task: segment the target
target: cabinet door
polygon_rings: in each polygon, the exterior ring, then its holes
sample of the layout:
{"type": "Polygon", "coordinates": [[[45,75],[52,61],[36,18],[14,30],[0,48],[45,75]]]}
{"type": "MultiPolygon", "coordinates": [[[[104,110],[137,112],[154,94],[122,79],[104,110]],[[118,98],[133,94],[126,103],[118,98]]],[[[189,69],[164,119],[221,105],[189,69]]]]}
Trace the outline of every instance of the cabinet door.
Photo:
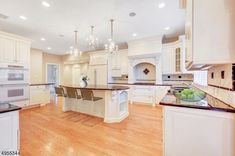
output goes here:
{"type": "Polygon", "coordinates": [[[89,77],[88,85],[107,85],[107,77],[108,79],[107,72],[107,65],[100,65],[98,66],[90,66],[88,72],[88,79],[89,77]]]}
{"type": "Polygon", "coordinates": [[[3,150],[18,150],[19,136],[18,127],[18,112],[16,111],[17,112],[12,112],[0,114],[0,126],[1,124],[0,133],[0,151],[3,150]]]}
{"type": "Polygon", "coordinates": [[[126,50],[124,50],[120,52],[120,59],[118,63],[120,64],[121,72],[122,75],[127,75],[128,73],[128,51],[126,50]]]}
{"type": "Polygon", "coordinates": [[[15,50],[16,52],[15,45],[16,44],[15,40],[14,40],[10,38],[0,36],[0,55],[1,53],[0,58],[1,62],[10,63],[16,62],[16,59],[15,50]]]}
{"type": "Polygon", "coordinates": [[[185,61],[186,65],[187,65],[193,61],[193,57],[192,40],[193,32],[192,28],[193,20],[192,22],[193,18],[193,0],[187,0],[186,7],[186,13],[185,30],[185,61]]]}
{"type": "Polygon", "coordinates": [[[112,60],[112,69],[118,70],[116,69],[121,69],[121,62],[120,64],[121,59],[120,61],[121,57],[120,59],[121,55],[120,52],[114,52],[111,54],[112,60]]]}
{"type": "Polygon", "coordinates": [[[163,74],[168,74],[175,73],[176,63],[175,63],[176,61],[175,48],[176,47],[172,46],[167,47],[169,46],[163,48],[162,59],[162,68],[163,74]]]}
{"type": "Polygon", "coordinates": [[[30,44],[26,42],[21,41],[17,41],[16,46],[16,57],[17,63],[22,64],[28,66],[30,63],[30,44]]]}

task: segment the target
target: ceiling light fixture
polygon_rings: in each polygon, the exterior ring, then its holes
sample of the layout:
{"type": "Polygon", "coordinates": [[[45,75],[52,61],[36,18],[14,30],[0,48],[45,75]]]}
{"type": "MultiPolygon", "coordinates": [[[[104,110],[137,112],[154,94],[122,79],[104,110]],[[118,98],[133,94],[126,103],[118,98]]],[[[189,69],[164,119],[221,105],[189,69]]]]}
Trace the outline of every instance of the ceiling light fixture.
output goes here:
{"type": "Polygon", "coordinates": [[[75,56],[77,57],[78,55],[81,56],[82,54],[83,53],[79,50],[78,41],[78,31],[76,30],[74,31],[75,35],[75,44],[73,48],[71,45],[70,50],[70,55],[75,56]]]}
{"type": "Polygon", "coordinates": [[[108,39],[108,43],[106,44],[105,45],[105,49],[109,51],[111,53],[115,51],[118,51],[118,45],[115,44],[113,34],[113,24],[114,20],[112,19],[110,20],[111,26],[111,37],[112,38],[108,39]]]}
{"type": "Polygon", "coordinates": [[[50,4],[48,2],[44,1],[41,3],[41,4],[46,7],[50,7],[50,4]]]}
{"type": "Polygon", "coordinates": [[[135,33],[133,33],[132,36],[135,37],[138,35],[135,33]]]}
{"type": "Polygon", "coordinates": [[[160,8],[160,9],[165,7],[167,5],[163,2],[162,2],[158,4],[158,8],[160,8]]]}
{"type": "Polygon", "coordinates": [[[18,17],[21,18],[23,20],[27,20],[27,17],[26,17],[22,15],[18,17]]]}
{"type": "Polygon", "coordinates": [[[91,33],[89,37],[87,38],[88,44],[89,51],[90,50],[95,50],[97,45],[98,45],[97,41],[98,43],[98,38],[94,36],[94,26],[91,26],[91,33]]]}
{"type": "Polygon", "coordinates": [[[128,14],[130,15],[128,16],[132,17],[136,16],[136,13],[134,12],[132,12],[128,14]]]}
{"type": "Polygon", "coordinates": [[[44,38],[39,39],[42,41],[43,41],[47,40],[44,38]]]}
{"type": "Polygon", "coordinates": [[[166,27],[163,29],[167,30],[170,30],[170,27],[166,27]]]}
{"type": "Polygon", "coordinates": [[[46,48],[49,50],[51,50],[51,47],[46,48]]]}

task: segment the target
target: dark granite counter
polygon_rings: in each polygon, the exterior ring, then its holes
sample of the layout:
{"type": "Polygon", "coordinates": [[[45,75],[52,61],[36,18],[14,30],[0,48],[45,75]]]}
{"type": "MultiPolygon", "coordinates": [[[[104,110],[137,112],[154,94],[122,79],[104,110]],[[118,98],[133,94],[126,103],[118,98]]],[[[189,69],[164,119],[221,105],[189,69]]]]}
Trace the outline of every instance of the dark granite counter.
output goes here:
{"type": "Polygon", "coordinates": [[[171,86],[173,85],[167,84],[162,84],[148,83],[110,83],[108,84],[119,85],[139,85],[152,86],[171,86]]]}
{"type": "Polygon", "coordinates": [[[35,84],[30,84],[30,86],[35,86],[48,85],[54,85],[56,83],[37,83],[35,84]]]}
{"type": "Polygon", "coordinates": [[[211,110],[222,111],[226,112],[230,112],[235,113],[235,108],[232,107],[218,99],[207,94],[206,95],[205,99],[202,100],[197,102],[189,102],[178,99],[173,95],[172,94],[168,94],[160,101],[160,105],[167,106],[183,107],[190,108],[200,109],[211,110]]]}
{"type": "Polygon", "coordinates": [[[4,113],[14,111],[20,110],[22,108],[8,103],[0,103],[0,113],[4,113]]]}
{"type": "Polygon", "coordinates": [[[61,85],[59,86],[66,87],[67,87],[79,89],[95,90],[108,90],[112,91],[119,90],[126,90],[130,88],[126,86],[108,85],[88,85],[88,86],[84,88],[79,86],[71,85],[61,85]]]}

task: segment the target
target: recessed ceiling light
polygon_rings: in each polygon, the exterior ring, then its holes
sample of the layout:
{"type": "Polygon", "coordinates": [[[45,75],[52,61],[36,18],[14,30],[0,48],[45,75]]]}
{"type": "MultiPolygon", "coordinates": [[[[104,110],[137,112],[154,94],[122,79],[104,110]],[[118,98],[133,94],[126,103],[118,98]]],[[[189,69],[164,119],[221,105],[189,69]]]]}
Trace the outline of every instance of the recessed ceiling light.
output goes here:
{"type": "Polygon", "coordinates": [[[165,7],[167,5],[163,2],[162,2],[158,4],[158,6],[160,9],[165,7]]]}
{"type": "Polygon", "coordinates": [[[10,18],[8,16],[0,13],[0,19],[5,19],[10,18]]]}
{"type": "Polygon", "coordinates": [[[70,46],[70,49],[73,49],[73,46],[70,46]]]}
{"type": "Polygon", "coordinates": [[[51,50],[51,47],[46,48],[49,50],[51,50]]]}
{"type": "Polygon", "coordinates": [[[132,12],[128,14],[130,15],[128,16],[132,17],[136,16],[136,13],[134,12],[132,12]]]}
{"type": "Polygon", "coordinates": [[[18,17],[21,18],[23,20],[27,20],[27,17],[26,17],[22,15],[18,17]]]}
{"type": "Polygon", "coordinates": [[[42,41],[43,41],[47,40],[44,38],[39,39],[42,41]]]}
{"type": "Polygon", "coordinates": [[[132,36],[135,37],[138,35],[135,33],[133,33],[132,36]]]}
{"type": "Polygon", "coordinates": [[[170,29],[169,25],[168,27],[163,28],[166,30],[170,30],[170,29]]]}
{"type": "Polygon", "coordinates": [[[48,2],[44,1],[41,3],[41,4],[46,7],[50,7],[50,4],[48,2]]]}

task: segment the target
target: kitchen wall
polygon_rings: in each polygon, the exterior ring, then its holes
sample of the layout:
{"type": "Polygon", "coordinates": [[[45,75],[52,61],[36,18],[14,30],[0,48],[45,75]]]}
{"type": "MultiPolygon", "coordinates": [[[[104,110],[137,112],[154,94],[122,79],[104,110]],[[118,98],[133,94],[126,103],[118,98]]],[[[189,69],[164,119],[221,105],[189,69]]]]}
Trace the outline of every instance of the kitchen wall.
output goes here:
{"type": "Polygon", "coordinates": [[[46,81],[46,67],[47,63],[51,63],[58,64],[60,67],[60,84],[63,84],[64,76],[64,65],[62,60],[62,56],[58,55],[54,55],[45,53],[41,50],[37,49],[31,49],[30,59],[31,65],[30,69],[31,79],[31,84],[36,83],[45,83],[46,81]]]}
{"type": "Polygon", "coordinates": [[[62,61],[62,56],[60,55],[55,55],[44,53],[43,54],[43,69],[42,67],[43,75],[43,82],[46,82],[46,66],[48,63],[57,64],[60,66],[60,84],[63,84],[63,78],[65,74],[63,73],[64,67],[64,65],[62,61]]]}
{"type": "Polygon", "coordinates": [[[31,49],[30,60],[30,80],[31,84],[34,83],[32,84],[39,83],[43,83],[43,70],[42,72],[43,64],[43,55],[41,50],[35,49],[31,49]]]}

